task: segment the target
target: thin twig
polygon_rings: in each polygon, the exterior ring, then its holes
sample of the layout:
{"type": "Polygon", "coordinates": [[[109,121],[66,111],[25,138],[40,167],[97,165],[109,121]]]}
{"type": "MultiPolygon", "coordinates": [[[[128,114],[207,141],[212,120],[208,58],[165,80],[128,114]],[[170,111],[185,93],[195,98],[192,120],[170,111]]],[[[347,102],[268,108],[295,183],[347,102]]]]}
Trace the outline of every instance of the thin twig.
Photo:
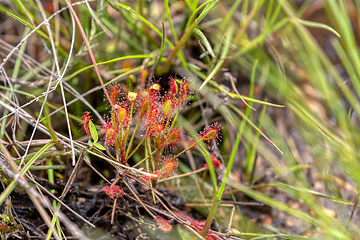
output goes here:
{"type": "Polygon", "coordinates": [[[31,181],[40,188],[44,191],[50,196],[57,201],[63,206],[80,219],[92,227],[95,228],[95,225],[94,225],[87,220],[75,211],[68,206],[59,198],[58,198],[49,191],[44,187],[40,184],[31,178],[29,177],[31,176],[26,175],[30,181],[31,181]]]}
{"type": "Polygon", "coordinates": [[[198,173],[204,171],[208,169],[208,168],[203,167],[194,171],[178,175],[173,176],[163,179],[159,180],[158,183],[159,183],[169,180],[183,177],[198,173]]]}
{"type": "Polygon", "coordinates": [[[99,71],[96,60],[93,53],[89,42],[87,38],[84,30],[81,24],[80,20],[77,15],[73,7],[69,2],[68,0],[65,0],[79,28],[81,34],[88,49],[89,54],[98,77],[104,92],[108,100],[112,107],[113,104],[109,95],[106,89],[99,71]]]}
{"type": "Polygon", "coordinates": [[[250,108],[255,111],[256,111],[256,109],[249,105],[243,98],[238,91],[236,87],[234,82],[236,81],[235,77],[233,77],[231,73],[227,72],[225,72],[224,75],[225,76],[228,78],[231,84],[233,89],[235,92],[246,106],[250,108]]]}
{"type": "Polygon", "coordinates": [[[71,186],[77,174],[80,169],[81,165],[83,161],[86,150],[84,149],[83,149],[75,166],[70,176],[60,197],[58,198],[62,200],[63,200],[67,194],[70,189],[71,186]]]}
{"type": "MultiPolygon", "coordinates": [[[[16,174],[15,174],[1,161],[0,160],[0,165],[5,174],[10,178],[14,179],[13,180],[27,191],[29,196],[32,200],[35,205],[40,206],[36,203],[39,202],[44,206],[47,208],[51,209],[55,212],[54,213],[59,219],[67,228],[71,234],[80,239],[90,239],[85,236],[85,235],[77,226],[77,225],[72,222],[61,212],[55,209],[50,202],[46,197],[42,197],[37,191],[24,180],[22,175],[16,174]]],[[[58,239],[60,239],[58,235],[56,230],[52,228],[51,222],[48,216],[46,217],[42,216],[50,229],[52,229],[54,233],[54,236],[58,239]]],[[[40,211],[39,213],[43,215],[40,211]]]]}
{"type": "Polygon", "coordinates": [[[156,217],[145,205],[133,191],[131,187],[130,187],[126,181],[123,181],[124,185],[125,184],[132,194],[143,207],[149,214],[151,217],[155,219],[156,217]]]}

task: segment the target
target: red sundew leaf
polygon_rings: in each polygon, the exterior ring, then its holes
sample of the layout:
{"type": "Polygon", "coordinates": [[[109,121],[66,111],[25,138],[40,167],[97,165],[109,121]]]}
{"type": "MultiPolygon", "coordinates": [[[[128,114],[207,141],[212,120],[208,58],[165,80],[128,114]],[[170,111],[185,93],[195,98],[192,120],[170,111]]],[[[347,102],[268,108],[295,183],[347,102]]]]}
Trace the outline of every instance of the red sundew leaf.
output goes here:
{"type": "MultiPolygon", "coordinates": [[[[216,170],[222,165],[221,160],[219,160],[216,156],[212,156],[211,158],[213,165],[214,169],[216,170]]],[[[207,163],[206,164],[205,162],[204,167],[207,168],[209,167],[207,163]]]]}
{"type": "Polygon", "coordinates": [[[188,83],[190,82],[189,80],[184,78],[182,81],[182,82],[179,87],[179,105],[184,104],[186,104],[188,100],[192,95],[194,92],[193,87],[188,83]]]}
{"type": "Polygon", "coordinates": [[[169,79],[169,91],[168,93],[172,95],[174,96],[172,97],[175,97],[179,91],[179,88],[176,82],[176,79],[170,76],[169,79]]]}
{"type": "Polygon", "coordinates": [[[156,123],[158,119],[159,119],[161,115],[159,110],[156,106],[152,105],[151,105],[149,110],[147,111],[146,122],[146,127],[149,128],[155,123],[156,123]]]}
{"type": "Polygon", "coordinates": [[[200,137],[204,142],[211,143],[212,140],[215,140],[216,143],[221,140],[221,134],[220,129],[221,131],[220,125],[216,122],[208,126],[200,133],[200,137]]]}
{"type": "Polygon", "coordinates": [[[176,105],[173,99],[169,98],[170,99],[165,99],[163,103],[162,104],[163,108],[163,112],[166,117],[169,113],[172,114],[174,109],[174,108],[176,105]]]}
{"type": "Polygon", "coordinates": [[[112,84],[114,85],[110,85],[107,90],[108,90],[108,91],[112,104],[110,102],[110,105],[113,105],[117,104],[119,102],[119,98],[121,95],[121,87],[117,84],[112,84]]]}
{"type": "Polygon", "coordinates": [[[179,106],[178,100],[179,98],[179,92],[180,90],[178,84],[176,83],[176,79],[170,76],[168,84],[169,84],[169,88],[164,97],[163,103],[164,102],[170,99],[172,100],[175,106],[179,106]]]}
{"type": "Polygon", "coordinates": [[[180,142],[180,138],[181,134],[182,134],[181,129],[175,129],[171,131],[164,140],[163,144],[161,145],[164,147],[165,151],[170,151],[178,146],[180,142]]]}
{"type": "Polygon", "coordinates": [[[144,179],[149,180],[154,180],[158,179],[160,175],[160,171],[158,170],[150,173],[156,176],[150,176],[146,175],[145,174],[144,179]]]}
{"type": "Polygon", "coordinates": [[[120,105],[117,104],[112,108],[111,115],[112,122],[113,126],[117,128],[118,129],[125,127],[126,127],[129,122],[129,106],[123,103],[118,104],[120,105]]]}
{"type": "Polygon", "coordinates": [[[153,123],[149,131],[149,136],[152,137],[158,137],[162,135],[164,131],[164,124],[157,121],[158,122],[153,123]]]}
{"type": "Polygon", "coordinates": [[[133,103],[133,107],[135,110],[138,109],[143,99],[141,93],[144,91],[141,91],[138,93],[130,91],[127,87],[122,85],[122,95],[121,93],[122,98],[120,100],[118,104],[123,106],[127,106],[129,109],[130,111],[130,107],[133,103]]]}
{"type": "Polygon", "coordinates": [[[102,126],[102,128],[105,134],[104,138],[105,144],[105,145],[109,147],[114,145],[115,143],[115,139],[117,132],[116,133],[116,128],[112,125],[110,120],[108,119],[107,118],[105,122],[102,126]]]}
{"type": "Polygon", "coordinates": [[[151,104],[158,102],[161,98],[160,94],[161,86],[159,83],[159,80],[154,80],[156,79],[152,80],[151,80],[146,89],[148,92],[151,104]]]}
{"type": "Polygon", "coordinates": [[[163,231],[164,232],[170,232],[172,230],[172,226],[171,225],[168,221],[163,218],[159,216],[157,216],[155,220],[157,226],[159,230],[163,231]]]}
{"type": "Polygon", "coordinates": [[[6,225],[0,223],[0,230],[5,232],[9,232],[10,231],[10,227],[6,225]]]}
{"type": "Polygon", "coordinates": [[[90,112],[84,112],[82,118],[81,116],[82,120],[80,123],[81,127],[81,130],[80,131],[84,132],[88,135],[86,136],[91,136],[91,132],[90,130],[89,123],[91,120],[90,112]]]}
{"type": "Polygon", "coordinates": [[[135,102],[137,98],[137,96],[138,94],[134,92],[129,92],[131,91],[127,92],[126,97],[129,102],[135,102]]]}
{"type": "Polygon", "coordinates": [[[109,197],[113,199],[122,197],[124,193],[124,190],[122,189],[117,185],[112,185],[114,186],[105,186],[103,189],[103,190],[109,197]]]}
{"type": "MultiPolygon", "coordinates": [[[[202,231],[203,227],[205,224],[204,222],[200,222],[196,220],[192,220],[194,221],[191,221],[190,225],[196,229],[199,233],[202,231]]],[[[206,233],[206,238],[204,238],[208,240],[223,239],[221,238],[217,238],[219,237],[214,234],[210,233],[210,231],[208,231],[207,235],[206,233]]]]}
{"type": "Polygon", "coordinates": [[[160,164],[161,164],[160,176],[161,178],[165,178],[170,176],[174,174],[176,171],[178,167],[178,161],[177,157],[175,160],[174,156],[170,155],[169,156],[163,157],[160,164]]]}

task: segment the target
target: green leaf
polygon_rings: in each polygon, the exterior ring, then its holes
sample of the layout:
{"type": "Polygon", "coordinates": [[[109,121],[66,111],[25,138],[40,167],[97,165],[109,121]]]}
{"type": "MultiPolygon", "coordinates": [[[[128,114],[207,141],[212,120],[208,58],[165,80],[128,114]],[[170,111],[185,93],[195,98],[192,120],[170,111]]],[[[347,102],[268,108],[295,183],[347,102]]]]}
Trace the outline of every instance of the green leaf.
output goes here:
{"type": "MultiPolygon", "coordinates": [[[[35,28],[35,27],[20,17],[14,14],[9,11],[5,11],[4,13],[18,21],[24,25],[32,30],[36,29],[35,28]]],[[[42,30],[36,30],[36,31],[38,34],[46,39],[50,39],[49,38],[42,30]]]]}
{"type": "Polygon", "coordinates": [[[92,141],[90,140],[88,140],[88,143],[91,148],[93,145],[92,141]]]}
{"type": "Polygon", "coordinates": [[[90,120],[89,123],[90,132],[92,137],[94,141],[95,144],[98,140],[98,134],[95,126],[93,122],[90,120]]]}
{"type": "Polygon", "coordinates": [[[194,31],[202,40],[205,46],[205,47],[210,55],[214,58],[215,58],[215,55],[209,42],[205,36],[199,29],[195,28],[194,31]]]}
{"type": "Polygon", "coordinates": [[[106,150],[104,146],[103,147],[100,143],[96,142],[95,141],[94,146],[100,150],[106,150]]]}
{"type": "Polygon", "coordinates": [[[336,36],[340,38],[341,37],[339,33],[336,30],[329,26],[328,25],[316,22],[310,21],[305,20],[296,18],[291,18],[293,19],[289,19],[293,22],[297,22],[296,21],[302,24],[307,27],[318,28],[327,30],[331,32],[336,35],[336,36]]]}
{"type": "Polygon", "coordinates": [[[227,56],[231,45],[231,41],[233,36],[233,29],[230,28],[227,32],[224,44],[223,50],[220,57],[218,62],[214,68],[208,76],[204,81],[200,87],[199,90],[201,90],[212,78],[220,69],[224,62],[227,56]]]}

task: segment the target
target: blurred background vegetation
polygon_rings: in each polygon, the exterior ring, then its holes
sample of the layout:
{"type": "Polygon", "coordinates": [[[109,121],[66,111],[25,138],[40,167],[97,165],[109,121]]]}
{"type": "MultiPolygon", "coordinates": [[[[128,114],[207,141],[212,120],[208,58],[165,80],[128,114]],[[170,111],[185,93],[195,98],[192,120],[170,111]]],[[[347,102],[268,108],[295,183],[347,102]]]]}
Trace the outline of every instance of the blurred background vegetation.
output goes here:
{"type": "MultiPolygon", "coordinates": [[[[186,132],[178,152],[190,145],[189,138],[211,123],[218,122],[222,127],[222,142],[210,152],[223,160],[225,166],[211,175],[200,173],[164,182],[161,187],[174,197],[183,197],[185,214],[200,221],[206,219],[215,198],[222,199],[216,213],[211,229],[217,232],[217,239],[225,238],[226,234],[243,239],[360,239],[360,217],[358,209],[358,197],[360,182],[359,133],[360,56],[359,51],[360,37],[359,0],[337,0],[331,1],[299,0],[293,1],[271,0],[200,1],[196,0],[134,1],[99,0],[95,1],[45,0],[2,0],[0,4],[0,72],[0,140],[19,165],[22,158],[29,158],[43,147],[53,132],[63,141],[66,154],[60,149],[35,160],[33,174],[56,184],[62,179],[66,181],[66,168],[72,168],[70,137],[80,142],[88,141],[79,130],[79,117],[86,111],[91,111],[97,124],[108,111],[103,89],[113,83],[121,83],[131,89],[157,78],[166,91],[169,76],[192,79],[195,93],[190,105],[181,110],[177,122],[186,132]],[[227,186],[224,190],[220,186],[224,180],[227,186]],[[73,4],[73,13],[68,8],[69,3],[73,4]]],[[[195,149],[181,157],[178,174],[189,173],[203,166],[207,152],[195,149]]],[[[85,165],[75,179],[80,187],[103,186],[104,182],[85,165]]],[[[146,229],[126,228],[130,235],[111,230],[110,221],[96,226],[118,239],[134,238],[144,231],[151,235],[146,229]]],[[[102,160],[91,159],[94,166],[109,179],[114,178],[113,168],[102,160]]],[[[179,224],[172,238],[192,239],[194,235],[189,229],[179,224]]],[[[143,158],[141,152],[133,157],[132,164],[143,158]]],[[[172,235],[155,234],[154,239],[167,238],[172,235]]],[[[14,231],[2,231],[2,236],[10,236],[14,231]]],[[[2,225],[16,225],[8,222],[2,216],[2,225]]],[[[3,191],[0,198],[5,198],[11,193],[3,191]]],[[[6,208],[3,203],[1,212],[6,215],[6,208]]],[[[31,227],[22,225],[23,231],[31,227]]],[[[8,182],[3,180],[3,190],[8,182]]],[[[80,144],[74,148],[81,151],[80,144]]]]}

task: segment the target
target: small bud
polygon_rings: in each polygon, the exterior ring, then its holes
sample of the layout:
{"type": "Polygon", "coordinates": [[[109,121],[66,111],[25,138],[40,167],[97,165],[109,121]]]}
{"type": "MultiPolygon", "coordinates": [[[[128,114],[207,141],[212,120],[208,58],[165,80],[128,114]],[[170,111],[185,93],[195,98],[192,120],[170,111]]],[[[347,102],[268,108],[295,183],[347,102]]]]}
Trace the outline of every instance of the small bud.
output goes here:
{"type": "Polygon", "coordinates": [[[137,97],[137,93],[133,92],[128,92],[127,97],[130,102],[131,102],[135,101],[137,97]]]}
{"type": "Polygon", "coordinates": [[[151,90],[160,91],[161,89],[160,84],[155,83],[154,85],[153,83],[149,89],[151,92],[151,90]]]}

